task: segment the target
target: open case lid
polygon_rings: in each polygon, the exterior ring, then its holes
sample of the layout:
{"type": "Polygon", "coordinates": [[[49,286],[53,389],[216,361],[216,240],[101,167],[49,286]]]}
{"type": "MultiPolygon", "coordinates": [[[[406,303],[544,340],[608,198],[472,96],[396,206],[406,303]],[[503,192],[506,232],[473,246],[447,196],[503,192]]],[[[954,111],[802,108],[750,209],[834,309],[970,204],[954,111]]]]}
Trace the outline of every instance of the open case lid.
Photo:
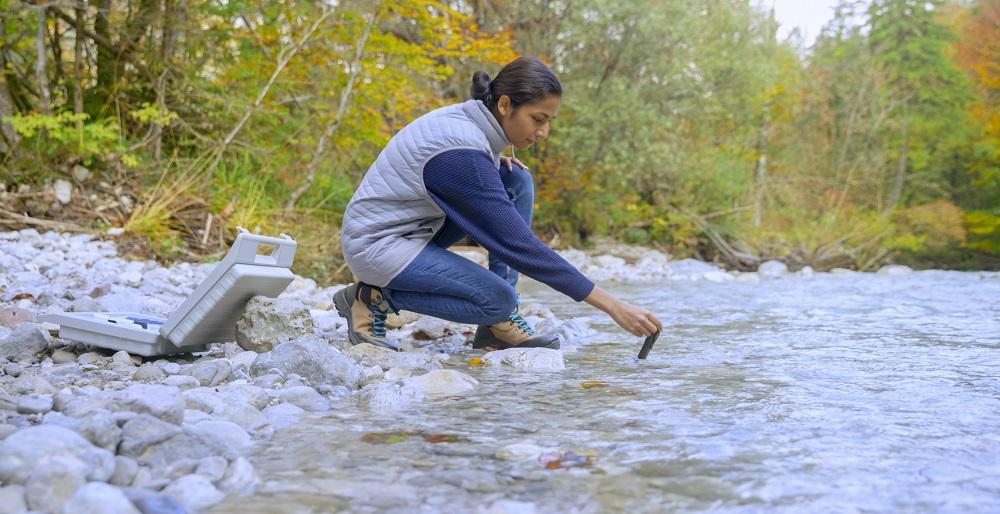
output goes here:
{"type": "Polygon", "coordinates": [[[182,347],[235,340],[235,325],[242,315],[246,302],[255,295],[277,297],[295,277],[289,269],[292,264],[297,244],[288,236],[282,233],[280,238],[255,235],[238,226],[239,233],[228,253],[180,306],[172,312],[160,330],[160,334],[178,347],[182,347]]]}

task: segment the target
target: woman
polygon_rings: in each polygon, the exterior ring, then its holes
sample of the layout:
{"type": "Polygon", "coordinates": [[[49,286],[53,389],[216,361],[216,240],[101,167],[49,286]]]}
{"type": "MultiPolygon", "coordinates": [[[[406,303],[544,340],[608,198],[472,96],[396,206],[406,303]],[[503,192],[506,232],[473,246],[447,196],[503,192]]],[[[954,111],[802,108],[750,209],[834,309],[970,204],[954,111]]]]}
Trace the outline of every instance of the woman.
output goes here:
{"type": "Polygon", "coordinates": [[[519,314],[515,288],[520,271],[579,301],[583,300],[609,314],[623,329],[643,337],[661,329],[661,322],[647,310],[622,302],[600,288],[536,237],[530,227],[534,200],[532,176],[518,159],[501,157],[501,151],[509,146],[524,150],[547,136],[561,102],[562,86],[553,72],[538,59],[521,57],[505,66],[492,82],[482,70],[473,74],[471,100],[437,109],[416,119],[391,138],[365,176],[345,211],[342,229],[342,247],[347,264],[360,281],[338,292],[333,299],[340,314],[348,320],[351,343],[366,343],[396,349],[385,337],[385,321],[390,312],[406,310],[452,321],[478,324],[473,348],[560,347],[556,335],[536,333],[519,314]],[[467,236],[489,251],[489,270],[446,249],[467,236]]]}

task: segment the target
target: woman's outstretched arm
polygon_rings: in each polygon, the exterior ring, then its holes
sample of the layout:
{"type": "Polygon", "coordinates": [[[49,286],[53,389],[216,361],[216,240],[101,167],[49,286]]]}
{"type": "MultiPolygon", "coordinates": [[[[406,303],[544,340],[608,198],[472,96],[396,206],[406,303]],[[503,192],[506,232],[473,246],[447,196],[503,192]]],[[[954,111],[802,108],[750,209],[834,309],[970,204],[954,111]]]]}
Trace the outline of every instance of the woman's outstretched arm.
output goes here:
{"type": "Polygon", "coordinates": [[[608,314],[622,328],[636,336],[648,336],[662,329],[662,324],[651,312],[640,307],[623,302],[596,285],[584,301],[608,314]]]}

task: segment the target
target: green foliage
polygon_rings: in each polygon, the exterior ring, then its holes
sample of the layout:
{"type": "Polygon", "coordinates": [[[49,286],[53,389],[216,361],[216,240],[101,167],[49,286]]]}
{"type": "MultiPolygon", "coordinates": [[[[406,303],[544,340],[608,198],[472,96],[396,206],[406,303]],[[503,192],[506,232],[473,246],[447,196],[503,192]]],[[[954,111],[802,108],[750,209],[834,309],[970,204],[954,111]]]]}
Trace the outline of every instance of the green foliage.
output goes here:
{"type": "Polygon", "coordinates": [[[972,211],[966,213],[964,217],[964,223],[968,236],[966,247],[974,250],[978,250],[994,256],[1000,256],[1000,214],[995,212],[981,211],[972,211]]]}
{"type": "Polygon", "coordinates": [[[109,153],[120,150],[118,128],[112,121],[106,120],[87,121],[89,117],[86,113],[76,114],[64,112],[54,115],[30,114],[7,116],[3,118],[24,139],[23,146],[29,149],[44,162],[58,158],[65,158],[70,155],[78,157],[88,163],[95,157],[102,157],[109,153]]]}

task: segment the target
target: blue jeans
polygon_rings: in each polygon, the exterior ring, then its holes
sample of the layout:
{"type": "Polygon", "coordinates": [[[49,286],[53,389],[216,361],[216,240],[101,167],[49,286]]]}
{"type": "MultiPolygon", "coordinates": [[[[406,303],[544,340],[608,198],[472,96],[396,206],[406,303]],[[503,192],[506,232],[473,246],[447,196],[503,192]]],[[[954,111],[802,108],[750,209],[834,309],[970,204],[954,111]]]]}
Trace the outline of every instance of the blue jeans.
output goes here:
{"type": "MultiPolygon", "coordinates": [[[[484,325],[491,325],[506,320],[517,304],[518,300],[515,289],[519,273],[491,254],[489,258],[489,270],[446,249],[464,238],[466,234],[451,220],[446,219],[444,224],[418,256],[381,291],[396,309],[410,311],[456,322],[484,325]]],[[[499,171],[502,182],[518,213],[530,227],[534,202],[533,180],[529,172],[515,165],[512,172],[505,165],[501,165],[499,171]]]]}

